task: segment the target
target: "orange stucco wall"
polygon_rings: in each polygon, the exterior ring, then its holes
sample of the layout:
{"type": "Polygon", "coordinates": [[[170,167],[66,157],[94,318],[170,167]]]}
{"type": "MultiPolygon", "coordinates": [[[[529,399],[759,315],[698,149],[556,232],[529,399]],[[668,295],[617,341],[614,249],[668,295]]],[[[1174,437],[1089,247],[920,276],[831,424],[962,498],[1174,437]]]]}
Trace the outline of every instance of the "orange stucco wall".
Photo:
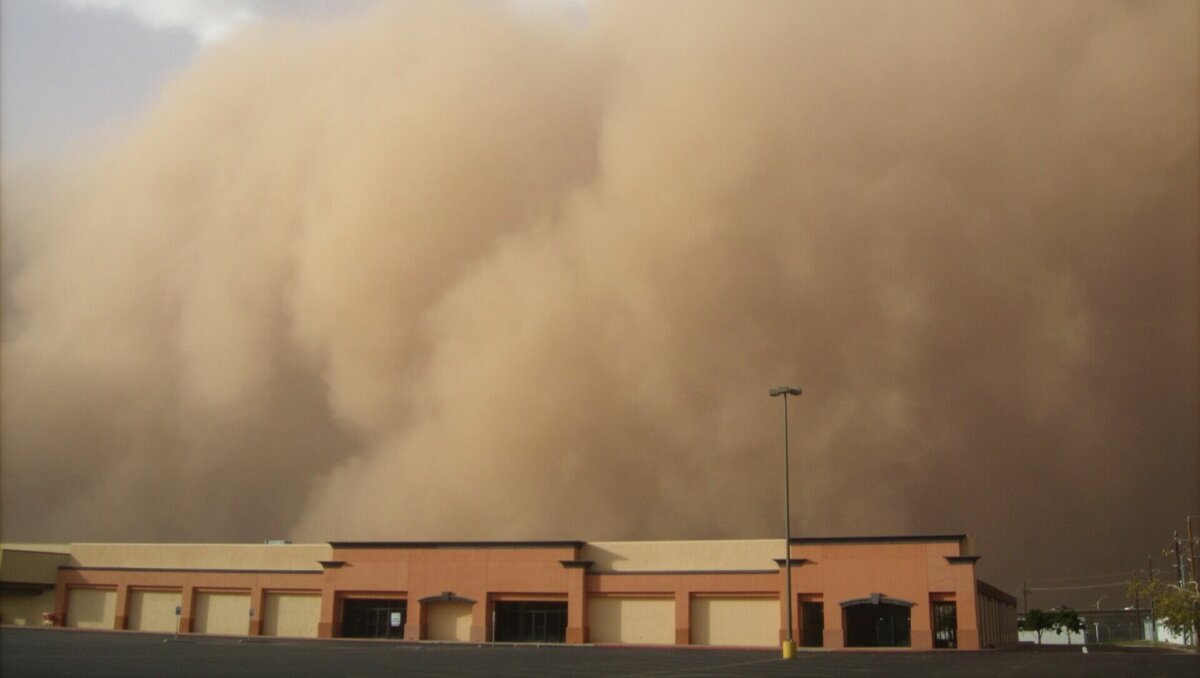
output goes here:
{"type": "Polygon", "coordinates": [[[428,631],[427,613],[420,600],[445,593],[474,601],[470,640],[478,642],[488,640],[492,605],[498,597],[526,594],[533,597],[557,596],[568,600],[568,641],[582,642],[582,630],[586,616],[575,611],[584,608],[582,581],[572,583],[572,577],[582,580],[582,570],[565,567],[561,561],[575,561],[579,547],[482,547],[453,546],[334,548],[333,561],[343,564],[325,571],[323,589],[330,604],[323,605],[319,631],[320,637],[332,637],[341,622],[337,596],[367,592],[391,592],[407,599],[409,623],[405,627],[406,640],[426,639],[428,631]]]}
{"type": "MultiPolygon", "coordinates": [[[[911,611],[911,640],[913,649],[933,649],[931,599],[954,600],[957,606],[959,648],[976,650],[979,646],[974,569],[973,561],[950,563],[946,556],[962,556],[960,543],[948,541],[927,543],[903,543],[792,544],[792,558],[804,561],[793,570],[793,590],[799,594],[818,596],[824,603],[825,616],[824,647],[833,649],[845,647],[842,603],[867,597],[874,593],[913,603],[911,611]]],[[[792,615],[798,629],[800,623],[797,603],[792,615]]]]}

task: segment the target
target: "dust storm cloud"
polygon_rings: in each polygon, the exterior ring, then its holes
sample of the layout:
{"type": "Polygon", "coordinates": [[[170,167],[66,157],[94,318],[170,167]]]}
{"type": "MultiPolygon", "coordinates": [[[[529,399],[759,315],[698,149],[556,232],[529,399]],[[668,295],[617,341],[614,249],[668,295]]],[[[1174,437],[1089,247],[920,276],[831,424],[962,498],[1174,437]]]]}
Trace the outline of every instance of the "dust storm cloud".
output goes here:
{"type": "Polygon", "coordinates": [[[766,389],[785,382],[805,388],[792,410],[794,532],[813,535],[964,531],[977,535],[1005,584],[1027,572],[1134,567],[1200,499],[1198,408],[1200,24],[1195,3],[754,3],[603,3],[581,13],[477,3],[387,6],[330,24],[266,24],[207,52],[116,145],[55,181],[4,182],[3,529],[6,539],[117,540],[676,538],[774,536],[781,521],[782,410],[766,389]]]}

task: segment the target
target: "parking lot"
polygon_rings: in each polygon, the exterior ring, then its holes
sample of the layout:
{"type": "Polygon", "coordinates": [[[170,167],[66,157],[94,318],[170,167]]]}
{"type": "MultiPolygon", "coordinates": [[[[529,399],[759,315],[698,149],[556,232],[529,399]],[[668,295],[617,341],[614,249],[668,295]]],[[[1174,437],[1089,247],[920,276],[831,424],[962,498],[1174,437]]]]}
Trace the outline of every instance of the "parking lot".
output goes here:
{"type": "Polygon", "coordinates": [[[330,641],[188,636],[173,637],[164,635],[7,627],[0,630],[0,676],[517,676],[528,677],[553,676],[947,676],[1200,676],[1200,656],[1174,651],[1081,651],[1021,649],[974,652],[802,652],[795,660],[784,661],[773,651],[727,649],[448,644],[334,640],[330,641]]]}

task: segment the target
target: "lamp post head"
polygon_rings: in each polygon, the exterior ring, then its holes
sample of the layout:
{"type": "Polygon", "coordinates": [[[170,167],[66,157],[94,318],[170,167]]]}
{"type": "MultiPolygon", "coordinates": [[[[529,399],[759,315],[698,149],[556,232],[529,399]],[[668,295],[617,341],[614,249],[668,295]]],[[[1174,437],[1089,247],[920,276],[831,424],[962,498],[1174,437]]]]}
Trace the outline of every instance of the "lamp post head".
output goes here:
{"type": "Polygon", "coordinates": [[[799,388],[788,386],[782,386],[770,389],[769,394],[772,397],[783,395],[785,396],[789,395],[798,396],[802,394],[801,390],[799,388]]]}

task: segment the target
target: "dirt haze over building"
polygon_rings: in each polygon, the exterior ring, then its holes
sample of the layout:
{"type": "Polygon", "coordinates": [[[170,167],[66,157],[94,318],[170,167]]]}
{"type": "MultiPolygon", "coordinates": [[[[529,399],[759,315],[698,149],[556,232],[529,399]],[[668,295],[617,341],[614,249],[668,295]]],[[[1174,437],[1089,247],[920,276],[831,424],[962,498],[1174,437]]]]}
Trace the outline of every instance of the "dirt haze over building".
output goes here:
{"type": "Polygon", "coordinates": [[[4,176],[3,535],[14,540],[638,539],[774,537],[782,524],[782,407],[766,390],[790,382],[806,392],[792,401],[793,529],[797,535],[970,532],[983,544],[982,572],[1008,588],[1023,576],[1124,571],[1142,564],[1186,513],[1200,513],[1200,8],[1186,2],[760,3],[601,3],[580,13],[477,3],[390,6],[328,23],[265,24],[208,51],[112,149],[48,179],[4,176]]]}

